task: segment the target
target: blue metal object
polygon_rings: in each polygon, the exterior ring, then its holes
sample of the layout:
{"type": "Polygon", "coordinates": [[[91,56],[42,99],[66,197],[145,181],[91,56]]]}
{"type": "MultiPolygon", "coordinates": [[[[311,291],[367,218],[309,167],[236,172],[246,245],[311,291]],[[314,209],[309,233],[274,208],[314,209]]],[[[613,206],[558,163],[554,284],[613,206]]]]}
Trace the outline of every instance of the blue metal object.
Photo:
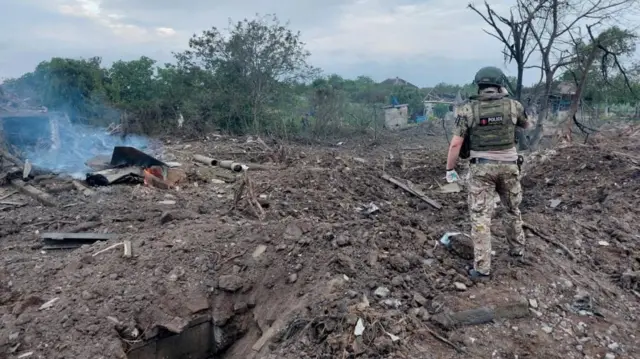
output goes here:
{"type": "Polygon", "coordinates": [[[426,116],[422,115],[424,116],[417,116],[416,119],[416,123],[421,123],[426,121],[426,116]]]}

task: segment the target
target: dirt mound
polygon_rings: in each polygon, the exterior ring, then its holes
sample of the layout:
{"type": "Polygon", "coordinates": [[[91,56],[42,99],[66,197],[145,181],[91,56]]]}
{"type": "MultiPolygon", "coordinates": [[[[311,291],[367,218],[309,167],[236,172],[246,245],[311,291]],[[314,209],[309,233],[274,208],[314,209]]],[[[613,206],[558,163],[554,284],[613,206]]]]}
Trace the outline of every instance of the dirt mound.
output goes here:
{"type": "MultiPolygon", "coordinates": [[[[186,166],[192,182],[171,191],[125,185],[100,188],[94,198],[63,189],[55,196],[62,208],[38,208],[35,201],[15,195],[10,200],[29,204],[2,212],[3,269],[0,273],[0,312],[4,325],[0,332],[0,350],[13,356],[32,351],[35,358],[118,358],[148,340],[167,337],[206,317],[211,317],[216,358],[469,358],[561,358],[600,358],[609,353],[620,359],[638,357],[637,324],[640,299],[637,280],[640,267],[638,208],[639,201],[637,148],[623,140],[600,139],[599,145],[577,145],[531,155],[523,183],[526,189],[522,210],[529,229],[526,261],[516,263],[509,258],[502,228],[494,224],[494,277],[490,283],[475,285],[464,275],[473,250],[458,236],[452,251],[437,243],[444,232],[469,232],[465,192],[445,194],[437,191],[442,181],[446,147],[443,138],[404,130],[373,145],[357,142],[325,147],[260,145],[242,140],[218,138],[204,143],[172,144],[166,150],[186,166]],[[246,200],[235,201],[241,180],[225,184],[211,167],[193,167],[190,159],[194,152],[241,161],[271,160],[289,164],[284,170],[249,171],[253,191],[266,215],[260,222],[246,200]],[[95,232],[119,233],[118,240],[99,242],[69,252],[41,250],[38,232],[68,231],[87,221],[94,223],[95,232]],[[439,210],[381,178],[382,172],[413,185],[443,206],[439,210]],[[485,324],[470,326],[450,321],[463,318],[455,312],[481,307],[485,324]],[[124,239],[133,243],[133,258],[123,258],[121,247],[94,254],[124,239]]],[[[52,191],[63,184],[53,181],[37,184],[52,191]]]]}

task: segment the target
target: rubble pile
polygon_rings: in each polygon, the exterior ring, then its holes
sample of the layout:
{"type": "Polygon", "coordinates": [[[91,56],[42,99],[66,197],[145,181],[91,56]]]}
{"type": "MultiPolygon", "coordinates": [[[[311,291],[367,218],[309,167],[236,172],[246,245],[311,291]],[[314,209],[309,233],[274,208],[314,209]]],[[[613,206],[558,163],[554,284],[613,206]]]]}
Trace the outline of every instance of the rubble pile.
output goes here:
{"type": "Polygon", "coordinates": [[[634,358],[640,353],[638,339],[640,248],[639,233],[640,171],[634,130],[623,136],[604,136],[592,144],[577,144],[531,155],[526,168],[522,210],[528,236],[528,251],[524,261],[513,262],[508,255],[504,230],[494,222],[494,272],[492,282],[475,284],[465,274],[472,256],[465,191],[444,186],[445,138],[404,131],[381,138],[374,147],[354,140],[334,146],[280,145],[259,140],[216,136],[197,143],[166,142],[160,164],[126,163],[138,169],[133,184],[116,180],[92,184],[70,179],[34,177],[24,182],[47,195],[51,205],[14,187],[0,187],[0,243],[3,253],[0,275],[0,352],[8,357],[41,358],[142,358],[171,357],[162,343],[164,338],[184,338],[205,327],[207,348],[191,345],[178,355],[206,358],[207,350],[219,358],[634,358]],[[167,168],[180,170],[180,181],[168,181],[167,168]]]}

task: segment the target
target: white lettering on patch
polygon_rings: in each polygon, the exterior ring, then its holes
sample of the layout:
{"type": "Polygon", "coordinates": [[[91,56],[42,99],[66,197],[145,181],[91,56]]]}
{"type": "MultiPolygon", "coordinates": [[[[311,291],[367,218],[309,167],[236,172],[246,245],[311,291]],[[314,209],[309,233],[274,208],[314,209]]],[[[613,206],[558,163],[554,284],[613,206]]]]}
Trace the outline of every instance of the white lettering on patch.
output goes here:
{"type": "Polygon", "coordinates": [[[480,119],[480,125],[482,126],[501,125],[503,124],[503,116],[495,116],[491,117],[485,117],[480,119]]]}

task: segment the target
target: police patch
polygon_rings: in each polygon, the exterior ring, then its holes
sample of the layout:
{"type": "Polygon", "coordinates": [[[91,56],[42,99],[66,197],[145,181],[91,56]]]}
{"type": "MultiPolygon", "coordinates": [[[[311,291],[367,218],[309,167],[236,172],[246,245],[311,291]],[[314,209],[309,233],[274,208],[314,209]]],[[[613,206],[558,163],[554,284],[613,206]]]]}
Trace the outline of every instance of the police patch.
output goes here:
{"type": "Polygon", "coordinates": [[[479,121],[479,126],[488,126],[503,125],[504,123],[503,116],[493,116],[489,117],[481,117],[479,121]]]}

